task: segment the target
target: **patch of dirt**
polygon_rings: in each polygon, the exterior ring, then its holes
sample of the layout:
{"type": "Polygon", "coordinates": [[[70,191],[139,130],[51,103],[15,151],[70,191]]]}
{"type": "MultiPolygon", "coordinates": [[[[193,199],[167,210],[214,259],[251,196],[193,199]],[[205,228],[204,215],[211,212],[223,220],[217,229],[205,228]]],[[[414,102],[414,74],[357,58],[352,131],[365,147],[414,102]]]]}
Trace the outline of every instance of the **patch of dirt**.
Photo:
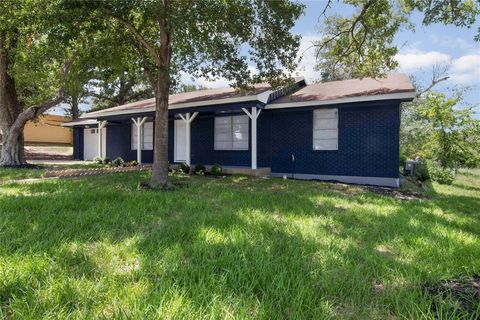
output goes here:
{"type": "Polygon", "coordinates": [[[72,147],[44,146],[25,146],[25,155],[27,160],[73,160],[72,151],[72,147]]]}
{"type": "Polygon", "coordinates": [[[433,297],[433,302],[431,307],[433,312],[440,315],[442,311],[448,310],[460,315],[468,315],[468,319],[480,319],[480,314],[477,312],[480,312],[480,275],[474,275],[469,277],[461,277],[454,279],[449,279],[433,284],[426,284],[422,285],[422,290],[426,293],[433,297]]]}
{"type": "Polygon", "coordinates": [[[395,189],[378,187],[368,186],[369,187],[365,187],[367,191],[381,195],[393,197],[402,200],[413,200],[420,199],[424,198],[424,195],[418,192],[403,190],[399,190],[395,189]]]}

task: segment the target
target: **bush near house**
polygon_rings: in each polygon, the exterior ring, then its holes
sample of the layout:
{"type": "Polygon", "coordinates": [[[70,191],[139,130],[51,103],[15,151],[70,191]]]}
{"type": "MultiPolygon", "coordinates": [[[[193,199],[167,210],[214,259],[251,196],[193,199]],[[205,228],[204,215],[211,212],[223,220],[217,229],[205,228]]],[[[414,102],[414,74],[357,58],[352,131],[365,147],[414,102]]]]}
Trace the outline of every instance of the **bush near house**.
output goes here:
{"type": "Polygon", "coordinates": [[[205,165],[201,164],[197,164],[194,169],[195,174],[199,174],[201,175],[205,173],[206,172],[206,168],[205,165]]]}
{"type": "Polygon", "coordinates": [[[222,174],[222,167],[220,165],[216,164],[217,165],[213,165],[211,169],[211,174],[215,176],[218,176],[222,174]]]}
{"type": "Polygon", "coordinates": [[[180,163],[178,167],[178,170],[185,174],[189,174],[190,170],[190,166],[188,164],[184,163],[180,163]]]}

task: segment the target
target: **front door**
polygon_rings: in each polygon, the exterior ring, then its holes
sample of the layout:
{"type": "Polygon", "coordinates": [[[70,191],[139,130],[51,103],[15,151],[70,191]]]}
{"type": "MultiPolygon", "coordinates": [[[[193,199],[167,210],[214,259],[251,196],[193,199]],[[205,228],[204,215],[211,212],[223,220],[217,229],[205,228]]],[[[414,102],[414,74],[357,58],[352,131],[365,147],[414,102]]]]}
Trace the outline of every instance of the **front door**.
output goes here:
{"type": "Polygon", "coordinates": [[[177,162],[185,162],[187,157],[186,152],[186,124],[183,120],[179,119],[181,120],[175,120],[174,125],[174,155],[175,153],[174,161],[177,162]]]}
{"type": "MultiPolygon", "coordinates": [[[[98,156],[98,128],[89,128],[84,130],[84,151],[83,160],[92,160],[98,156]]],[[[102,157],[105,157],[106,143],[106,128],[102,128],[102,157]]]]}

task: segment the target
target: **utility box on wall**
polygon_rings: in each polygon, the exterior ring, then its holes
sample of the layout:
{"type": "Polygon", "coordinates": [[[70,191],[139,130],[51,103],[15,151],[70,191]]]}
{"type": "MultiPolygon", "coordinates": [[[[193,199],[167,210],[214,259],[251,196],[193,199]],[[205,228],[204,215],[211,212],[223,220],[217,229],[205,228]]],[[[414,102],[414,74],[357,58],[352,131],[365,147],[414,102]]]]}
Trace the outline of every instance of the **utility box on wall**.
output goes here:
{"type": "Polygon", "coordinates": [[[408,175],[413,176],[415,173],[417,168],[421,163],[421,161],[417,160],[406,160],[404,166],[404,170],[403,174],[406,176],[408,175]]]}

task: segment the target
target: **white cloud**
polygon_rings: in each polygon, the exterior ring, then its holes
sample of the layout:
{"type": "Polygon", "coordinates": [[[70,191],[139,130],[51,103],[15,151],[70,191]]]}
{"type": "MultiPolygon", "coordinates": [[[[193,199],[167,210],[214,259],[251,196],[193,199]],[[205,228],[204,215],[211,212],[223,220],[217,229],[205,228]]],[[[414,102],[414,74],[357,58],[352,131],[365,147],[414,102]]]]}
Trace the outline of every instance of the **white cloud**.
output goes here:
{"type": "Polygon", "coordinates": [[[298,53],[298,57],[301,59],[299,65],[295,71],[293,75],[296,76],[302,76],[310,83],[321,78],[321,75],[319,71],[315,70],[315,66],[317,62],[314,45],[314,43],[320,39],[320,36],[307,35],[302,37],[298,53]]]}
{"type": "Polygon", "coordinates": [[[410,50],[405,53],[397,54],[396,58],[399,63],[399,71],[409,73],[414,73],[423,71],[427,71],[432,68],[434,64],[443,64],[450,65],[449,75],[451,81],[464,85],[480,85],[480,54],[472,54],[464,55],[456,59],[445,53],[434,51],[427,52],[416,50],[410,50]]]}
{"type": "Polygon", "coordinates": [[[421,70],[419,69],[431,68],[435,64],[449,64],[452,58],[447,54],[436,51],[425,52],[417,50],[410,50],[405,53],[401,53],[397,54],[395,58],[399,63],[399,71],[409,73],[421,70]]]}
{"type": "Polygon", "coordinates": [[[467,85],[475,85],[479,84],[480,80],[480,54],[476,55],[466,55],[454,60],[452,64],[451,71],[451,79],[459,83],[467,85]]]}

